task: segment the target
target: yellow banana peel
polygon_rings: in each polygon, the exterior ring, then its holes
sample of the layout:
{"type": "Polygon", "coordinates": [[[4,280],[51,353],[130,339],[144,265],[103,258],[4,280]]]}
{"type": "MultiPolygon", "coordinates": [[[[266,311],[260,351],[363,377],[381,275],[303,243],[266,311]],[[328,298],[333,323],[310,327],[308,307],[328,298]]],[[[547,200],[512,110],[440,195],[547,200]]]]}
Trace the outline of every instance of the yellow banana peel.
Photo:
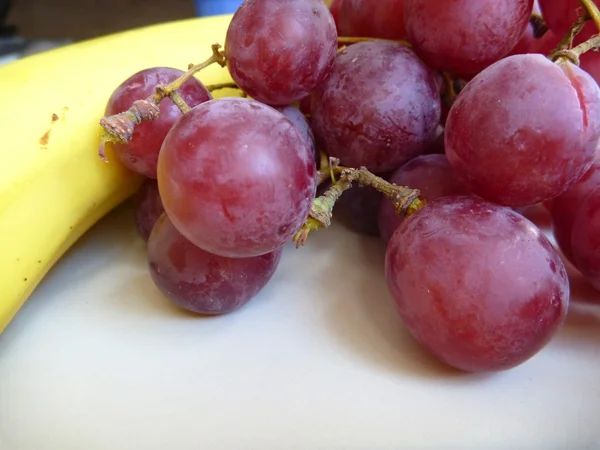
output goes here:
{"type": "MultiPolygon", "coordinates": [[[[201,62],[211,55],[211,44],[223,43],[231,16],[219,16],[151,26],[75,44],[23,59],[0,68],[0,137],[0,334],[51,268],[78,239],[101,218],[132,195],[137,189],[142,179],[122,167],[107,149],[108,163],[103,162],[98,156],[101,129],[98,123],[102,117],[107,100],[117,86],[135,72],[152,66],[167,66],[186,70],[189,64],[201,62]]],[[[214,64],[196,76],[206,84],[224,83],[231,80],[226,70],[214,64]]]]}

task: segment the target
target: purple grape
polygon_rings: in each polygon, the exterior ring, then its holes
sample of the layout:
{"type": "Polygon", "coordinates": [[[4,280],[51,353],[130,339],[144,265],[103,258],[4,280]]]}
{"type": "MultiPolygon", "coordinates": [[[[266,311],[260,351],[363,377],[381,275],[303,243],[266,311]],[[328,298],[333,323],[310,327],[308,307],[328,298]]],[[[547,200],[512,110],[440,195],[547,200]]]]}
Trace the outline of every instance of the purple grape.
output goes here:
{"type": "Polygon", "coordinates": [[[361,234],[378,237],[379,236],[378,217],[378,212],[379,206],[382,196],[377,190],[369,186],[365,187],[361,187],[355,183],[350,190],[346,191],[336,203],[334,211],[334,216],[351,229],[361,234]]]}
{"type": "Polygon", "coordinates": [[[228,69],[235,82],[254,99],[272,105],[286,105],[299,101],[312,92],[317,85],[325,79],[330,72],[334,61],[337,47],[337,33],[334,20],[329,10],[322,0],[251,0],[243,3],[235,14],[228,28],[225,45],[228,69]]]}
{"type": "Polygon", "coordinates": [[[275,108],[287,117],[299,130],[311,148],[316,157],[317,153],[314,135],[309,123],[304,114],[297,108],[293,106],[290,105],[286,106],[276,106],[275,108]]]}
{"type": "MultiPolygon", "coordinates": [[[[181,111],[169,98],[165,98],[159,103],[160,113],[158,118],[150,122],[143,122],[136,126],[131,141],[126,144],[114,144],[116,153],[123,164],[130,169],[150,178],[157,178],[157,163],[160,149],[168,132],[174,124],[182,115],[181,111]]],[[[164,67],[156,67],[143,70],[133,75],[122,83],[114,92],[108,102],[105,112],[107,116],[117,114],[128,110],[135,101],[146,98],[156,92],[156,86],[169,84],[185,73],[180,70],[164,67]]],[[[193,107],[211,99],[211,95],[201,82],[195,78],[191,78],[178,90],[181,96],[189,106],[193,107]]]]}
{"type": "Polygon", "coordinates": [[[147,242],[154,226],[159,217],[163,214],[164,208],[160,196],[157,181],[153,179],[146,179],[133,199],[134,207],[135,221],[137,229],[141,237],[147,242]]]}
{"type": "MultiPolygon", "coordinates": [[[[455,175],[445,155],[434,154],[418,156],[398,169],[391,175],[389,181],[398,185],[420,190],[422,199],[428,201],[447,196],[464,195],[471,194],[468,189],[455,175]]],[[[385,242],[389,241],[395,231],[404,219],[395,212],[393,204],[390,200],[382,199],[378,212],[378,224],[381,237],[385,242]]]]}
{"type": "Polygon", "coordinates": [[[214,254],[230,257],[249,257],[272,252],[290,240],[308,216],[316,191],[316,170],[313,153],[297,127],[275,109],[256,101],[242,98],[224,98],[204,103],[193,109],[179,120],[169,133],[161,149],[158,167],[158,185],[165,210],[179,231],[195,245],[214,254]]]}
{"type": "Polygon", "coordinates": [[[531,222],[508,207],[503,207],[475,197],[445,197],[433,201],[401,224],[389,241],[386,257],[386,276],[389,288],[405,325],[420,344],[442,361],[458,369],[473,372],[499,371],[516,367],[538,353],[555,335],[565,320],[569,299],[569,282],[566,270],[558,254],[544,234],[531,222]]]}
{"type": "Polygon", "coordinates": [[[343,165],[354,167],[366,166],[371,172],[385,172],[393,170],[412,158],[423,153],[435,135],[440,119],[440,98],[433,72],[406,46],[395,42],[372,41],[354,44],[339,53],[332,73],[316,90],[313,96],[312,123],[317,140],[329,155],[339,158],[343,165]]]}
{"type": "Polygon", "coordinates": [[[585,277],[596,289],[600,290],[600,185],[588,195],[576,214],[572,229],[571,240],[571,247],[575,265],[585,277]]]}
{"type": "Polygon", "coordinates": [[[274,274],[280,261],[282,250],[250,258],[228,258],[211,254],[195,246],[182,235],[164,213],[156,223],[148,242],[148,262],[152,279],[163,294],[175,304],[185,309],[196,313],[208,315],[226,314],[239,308],[252,299],[267,284],[274,274]]]}

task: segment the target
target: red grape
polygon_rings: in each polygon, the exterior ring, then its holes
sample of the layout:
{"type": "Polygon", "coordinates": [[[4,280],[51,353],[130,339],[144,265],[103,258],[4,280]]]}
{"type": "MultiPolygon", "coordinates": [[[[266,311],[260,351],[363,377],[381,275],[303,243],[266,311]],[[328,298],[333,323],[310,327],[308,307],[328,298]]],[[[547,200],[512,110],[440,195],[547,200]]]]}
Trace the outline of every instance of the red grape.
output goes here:
{"type": "Polygon", "coordinates": [[[552,200],[551,210],[553,233],[561,250],[570,261],[574,263],[571,247],[571,239],[573,226],[573,222],[577,213],[582,206],[586,203],[586,199],[590,192],[600,185],[600,153],[591,167],[579,181],[564,193],[552,200]]]}
{"type": "Polygon", "coordinates": [[[342,0],[333,0],[330,7],[330,10],[335,23],[336,23],[336,29],[337,27],[339,32],[338,22],[339,24],[339,14],[342,2],[342,0]]]}
{"type": "Polygon", "coordinates": [[[302,225],[308,215],[316,190],[316,170],[313,153],[298,129],[283,115],[274,109],[257,101],[240,98],[224,98],[205,103],[193,109],[176,123],[167,136],[160,153],[158,169],[158,183],[165,210],[179,231],[195,245],[213,254],[230,257],[249,257],[271,252],[285,244],[302,225]]]}
{"type": "Polygon", "coordinates": [[[569,284],[566,270],[560,258],[545,235],[527,219],[510,209],[473,197],[447,197],[435,200],[402,223],[389,242],[386,255],[386,277],[392,295],[405,324],[416,340],[442,361],[458,369],[474,372],[505,370],[517,366],[532,357],[546,345],[564,322],[569,300],[569,284]]]}
{"type": "MultiPolygon", "coordinates": [[[[157,178],[157,162],[160,149],[166,135],[173,125],[182,115],[181,111],[169,98],[165,98],[159,105],[160,109],[160,116],[151,122],[143,122],[136,126],[131,141],[126,144],[114,144],[118,157],[127,168],[151,178],[157,178]]],[[[134,101],[146,98],[154,93],[158,85],[168,85],[185,73],[177,69],[162,67],[156,67],[143,70],[135,74],[123,82],[114,92],[108,102],[105,113],[108,116],[120,113],[129,109],[134,101]]],[[[191,78],[178,90],[181,96],[189,106],[193,107],[211,99],[211,95],[201,82],[195,78],[191,78]]]]}
{"type": "Polygon", "coordinates": [[[429,66],[441,70],[463,75],[475,74],[504,57],[515,47],[522,35],[529,21],[533,6],[533,0],[404,0],[404,22],[407,34],[417,53],[429,66]]]}
{"type": "Polygon", "coordinates": [[[378,217],[377,217],[379,205],[382,198],[382,194],[372,187],[361,187],[358,185],[354,185],[351,189],[345,192],[342,196],[336,203],[334,212],[336,217],[350,229],[358,233],[375,237],[379,236],[378,217]]]}
{"type": "Polygon", "coordinates": [[[356,43],[339,53],[332,74],[317,89],[313,97],[312,124],[317,139],[329,155],[340,158],[342,164],[354,167],[364,166],[374,172],[385,172],[393,170],[415,156],[424,152],[426,147],[434,137],[440,120],[440,97],[432,71],[421,62],[413,51],[399,43],[376,41],[356,43]]]}
{"type": "Polygon", "coordinates": [[[304,115],[298,108],[291,106],[277,106],[275,108],[287,117],[299,130],[311,149],[315,155],[317,154],[315,140],[314,135],[311,128],[309,123],[304,115]]]}
{"type": "Polygon", "coordinates": [[[444,128],[440,125],[436,131],[436,136],[425,149],[425,154],[445,154],[445,143],[444,128]]]}
{"type": "Polygon", "coordinates": [[[586,197],[576,214],[571,235],[571,244],[574,261],[576,266],[586,278],[596,289],[600,290],[600,185],[586,197]]]}
{"type": "Polygon", "coordinates": [[[157,220],[164,212],[164,208],[160,197],[157,180],[153,179],[146,179],[134,197],[133,201],[134,205],[136,227],[141,237],[147,242],[153,228],[157,220]]]}
{"type": "Polygon", "coordinates": [[[300,100],[310,93],[330,72],[334,62],[337,49],[337,33],[332,15],[322,0],[254,0],[244,2],[236,12],[228,28],[225,45],[228,69],[235,82],[249,95],[256,100],[273,105],[287,105],[300,100]]]}
{"type": "Polygon", "coordinates": [[[151,234],[148,244],[148,262],[152,279],[163,294],[175,304],[185,309],[199,314],[212,315],[229,313],[241,307],[254,297],[268,282],[274,274],[281,259],[282,250],[278,249],[274,252],[249,258],[229,258],[211,254],[195,246],[177,230],[166,214],[163,214],[157,222],[151,234]]]}
{"type": "MultiPolygon", "coordinates": [[[[470,195],[469,190],[455,175],[445,155],[437,154],[423,155],[415,158],[399,168],[392,174],[389,181],[400,186],[407,186],[414,189],[419,189],[421,193],[421,199],[428,201],[447,196],[464,195],[470,195]]],[[[380,234],[385,243],[390,240],[394,232],[404,219],[396,213],[392,202],[386,199],[382,199],[378,213],[378,221],[380,234]]]]}
{"type": "Polygon", "coordinates": [[[338,20],[339,32],[341,36],[357,37],[370,37],[397,40],[404,39],[406,35],[403,18],[403,6],[404,0],[378,0],[374,2],[371,0],[344,0],[339,10],[339,18],[338,20]]]}
{"type": "MultiPolygon", "coordinates": [[[[579,15],[584,13],[585,9],[579,0],[539,0],[539,4],[541,9],[542,14],[549,28],[556,34],[562,36],[566,34],[577,20],[579,15]]],[[[585,36],[586,39],[596,32],[594,24],[590,22],[585,25],[580,34],[585,36]]],[[[599,7],[600,3],[594,1],[599,7]]]]}
{"type": "Polygon", "coordinates": [[[530,53],[530,49],[532,45],[536,39],[534,33],[534,29],[533,24],[529,23],[522,34],[521,38],[515,46],[510,52],[509,55],[530,53]]]}
{"type": "Polygon", "coordinates": [[[488,68],[471,80],[457,98],[451,109],[446,126],[446,154],[456,173],[476,195],[507,206],[520,207],[542,202],[563,193],[587,171],[594,159],[600,135],[600,90],[591,77],[570,62],[556,64],[539,54],[512,55],[488,68]]]}

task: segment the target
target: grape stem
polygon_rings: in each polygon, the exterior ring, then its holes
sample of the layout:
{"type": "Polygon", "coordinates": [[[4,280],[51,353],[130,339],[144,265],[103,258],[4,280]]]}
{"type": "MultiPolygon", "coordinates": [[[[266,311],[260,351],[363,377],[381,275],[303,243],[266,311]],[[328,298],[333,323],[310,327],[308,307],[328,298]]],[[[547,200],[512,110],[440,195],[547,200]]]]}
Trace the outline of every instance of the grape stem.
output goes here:
{"type": "MultiPolygon", "coordinates": [[[[310,233],[322,228],[329,228],[335,204],[344,192],[352,187],[353,182],[357,182],[362,187],[369,186],[382,193],[393,202],[397,214],[403,217],[410,216],[426,205],[419,197],[420,191],[390,183],[368,171],[364,166],[359,169],[345,167],[331,164],[330,173],[339,175],[339,179],[321,196],[314,200],[308,218],[292,240],[296,243],[296,248],[305,245],[310,233]]],[[[326,171],[320,170],[320,179],[327,179],[329,175],[326,171]]],[[[333,157],[330,161],[336,161],[333,157]]]]}
{"type": "Polygon", "coordinates": [[[587,12],[588,17],[595,23],[596,28],[600,33],[600,11],[593,0],[580,0],[580,2],[585,8],[587,12]]]}
{"type": "Polygon", "coordinates": [[[217,90],[228,89],[232,89],[241,90],[241,88],[234,82],[228,82],[226,83],[221,83],[217,84],[207,85],[206,88],[209,92],[212,92],[217,90]]]}
{"type": "Polygon", "coordinates": [[[600,11],[593,0],[580,0],[580,2],[585,8],[586,12],[579,16],[577,20],[567,34],[563,38],[556,49],[549,55],[550,60],[557,62],[560,59],[569,61],[579,66],[579,57],[586,52],[592,50],[596,50],[600,48],[600,35],[596,34],[586,41],[576,47],[571,48],[574,38],[583,28],[586,22],[591,19],[600,33],[600,11]]]}
{"type": "Polygon", "coordinates": [[[576,64],[579,64],[578,58],[575,58],[576,61],[573,61],[574,56],[568,54],[573,43],[575,37],[583,28],[589,18],[587,14],[582,14],[573,25],[569,31],[563,37],[556,48],[550,53],[549,57],[552,61],[556,61],[560,57],[569,59],[576,64]]]}
{"type": "Polygon", "coordinates": [[[212,56],[200,64],[189,66],[187,72],[166,86],[157,86],[155,93],[146,99],[135,101],[129,110],[109,117],[104,117],[99,121],[102,128],[102,141],[99,153],[100,157],[106,161],[104,153],[104,143],[109,142],[126,143],[131,140],[135,127],[143,121],[152,121],[159,117],[160,112],[159,105],[164,98],[169,97],[185,115],[190,109],[177,90],[198,72],[215,63],[225,68],[226,63],[224,53],[220,51],[220,44],[212,44],[212,56]]]}

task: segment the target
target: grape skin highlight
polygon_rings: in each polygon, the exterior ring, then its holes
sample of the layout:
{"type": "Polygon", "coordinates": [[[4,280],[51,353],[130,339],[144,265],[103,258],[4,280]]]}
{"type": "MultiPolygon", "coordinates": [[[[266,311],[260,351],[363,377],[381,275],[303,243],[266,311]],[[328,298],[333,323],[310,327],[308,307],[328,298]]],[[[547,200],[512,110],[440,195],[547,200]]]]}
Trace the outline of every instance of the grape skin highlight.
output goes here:
{"type": "Polygon", "coordinates": [[[408,48],[399,43],[376,41],[356,43],[339,53],[332,74],[318,87],[313,96],[312,123],[317,140],[329,155],[339,158],[343,165],[354,167],[366,166],[372,172],[381,173],[393,170],[412,158],[423,153],[434,137],[440,120],[441,108],[439,92],[432,71],[408,48]]]}
{"type": "Polygon", "coordinates": [[[446,197],[433,201],[401,224],[390,240],[386,255],[386,279],[403,321],[416,340],[438,358],[453,367],[470,372],[498,371],[513,368],[531,358],[549,342],[564,322],[569,300],[569,283],[565,267],[549,241],[531,222],[512,210],[474,197],[446,197]]]}
{"type": "Polygon", "coordinates": [[[322,0],[253,0],[244,2],[235,13],[227,32],[225,50],[229,72],[236,83],[252,98],[270,105],[287,105],[300,100],[312,92],[316,86],[328,76],[334,63],[337,47],[337,33],[334,20],[329,10],[322,0]]]}
{"type": "Polygon", "coordinates": [[[230,257],[249,257],[271,252],[287,243],[303,224],[309,213],[316,191],[316,170],[313,152],[295,125],[282,114],[270,107],[253,100],[238,98],[223,98],[200,105],[181,118],[167,135],[160,154],[158,172],[159,191],[166,211],[178,230],[195,245],[213,254],[230,257]]]}
{"type": "MultiPolygon", "coordinates": [[[[146,121],[136,125],[131,141],[126,144],[111,143],[115,149],[116,154],[124,165],[130,169],[147,177],[157,179],[157,164],[159,152],[165,137],[173,125],[182,115],[181,111],[169,98],[165,98],[159,103],[160,113],[158,118],[150,122],[146,121]]],[[[143,70],[133,75],[126,80],[114,91],[109,100],[105,112],[106,116],[117,114],[128,110],[135,101],[146,98],[155,93],[158,85],[168,85],[185,73],[181,70],[165,67],[156,67],[143,70]]],[[[201,82],[195,78],[190,78],[178,91],[188,106],[193,107],[211,99],[211,95],[201,82]]]]}
{"type": "Polygon", "coordinates": [[[513,207],[529,206],[558,196],[575,183],[590,167],[596,154],[600,130],[600,91],[596,83],[587,73],[570,63],[556,64],[539,54],[512,55],[488,68],[470,81],[457,98],[450,111],[445,131],[446,154],[455,172],[475,194],[494,202],[513,207]]]}
{"type": "Polygon", "coordinates": [[[181,234],[164,213],[157,222],[151,234],[148,244],[148,263],[152,279],[164,295],[178,306],[195,313],[207,315],[226,314],[238,309],[252,299],[269,281],[275,273],[281,258],[282,250],[250,258],[228,258],[211,254],[195,246],[181,234]]]}

